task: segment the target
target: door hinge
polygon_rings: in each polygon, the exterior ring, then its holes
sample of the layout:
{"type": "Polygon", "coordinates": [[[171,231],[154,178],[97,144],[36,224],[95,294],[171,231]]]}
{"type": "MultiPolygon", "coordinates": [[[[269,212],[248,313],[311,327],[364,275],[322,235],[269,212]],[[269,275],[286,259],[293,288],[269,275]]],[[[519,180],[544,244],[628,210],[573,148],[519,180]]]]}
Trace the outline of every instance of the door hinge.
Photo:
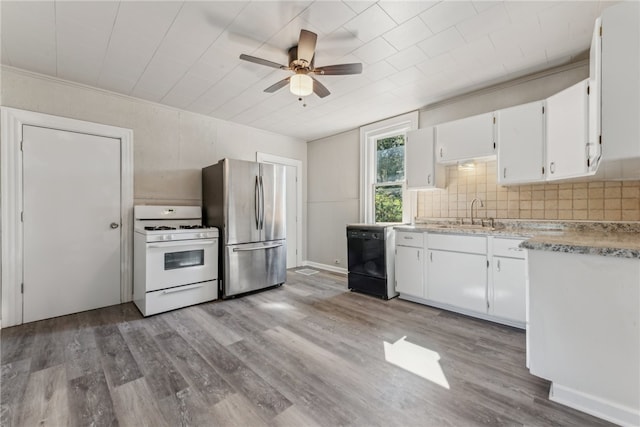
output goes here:
{"type": "Polygon", "coordinates": [[[602,137],[603,136],[599,135],[599,143],[601,146],[602,142],[602,137]]]}
{"type": "Polygon", "coordinates": [[[487,269],[489,266],[489,260],[486,261],[487,269]]]}
{"type": "Polygon", "coordinates": [[[587,86],[587,94],[590,95],[590,86],[587,86]]]}
{"type": "Polygon", "coordinates": [[[599,29],[599,35],[602,36],[602,26],[600,26],[599,29]]]}
{"type": "Polygon", "coordinates": [[[542,106],[542,114],[546,113],[545,112],[545,108],[546,107],[542,106]]]}
{"type": "Polygon", "coordinates": [[[24,141],[22,139],[20,142],[20,151],[23,151],[23,145],[24,141]]]}
{"type": "Polygon", "coordinates": [[[21,223],[22,222],[24,222],[24,218],[23,211],[21,211],[20,216],[21,223]]]}
{"type": "Polygon", "coordinates": [[[545,168],[543,165],[542,170],[542,175],[546,174],[545,173],[545,168]]]}
{"type": "Polygon", "coordinates": [[[495,125],[496,121],[496,119],[494,116],[493,118],[493,122],[495,125]]]}
{"type": "Polygon", "coordinates": [[[493,142],[493,147],[494,151],[496,148],[496,144],[497,143],[493,142]]]}
{"type": "Polygon", "coordinates": [[[490,307],[490,303],[489,300],[486,301],[487,309],[491,308],[490,307]]]}
{"type": "Polygon", "coordinates": [[[21,283],[21,294],[24,294],[24,283],[21,283]]]}

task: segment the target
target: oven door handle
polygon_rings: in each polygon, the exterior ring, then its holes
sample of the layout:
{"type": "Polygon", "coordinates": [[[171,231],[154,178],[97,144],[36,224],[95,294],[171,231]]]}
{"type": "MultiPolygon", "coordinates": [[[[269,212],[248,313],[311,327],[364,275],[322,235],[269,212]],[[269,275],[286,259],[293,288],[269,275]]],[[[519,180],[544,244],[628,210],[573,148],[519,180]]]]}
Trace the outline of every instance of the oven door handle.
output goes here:
{"type": "Polygon", "coordinates": [[[260,250],[277,248],[283,246],[281,243],[280,244],[276,244],[267,246],[259,246],[248,248],[233,248],[233,252],[252,251],[260,250]]]}
{"type": "Polygon", "coordinates": [[[191,240],[189,241],[180,241],[166,242],[155,244],[148,244],[147,247],[150,248],[167,248],[181,246],[201,246],[212,245],[216,243],[216,240],[191,240]]]}
{"type": "Polygon", "coordinates": [[[205,285],[201,284],[193,284],[195,285],[180,286],[182,287],[173,288],[162,291],[162,294],[169,294],[186,291],[194,289],[203,287],[205,285]]]}

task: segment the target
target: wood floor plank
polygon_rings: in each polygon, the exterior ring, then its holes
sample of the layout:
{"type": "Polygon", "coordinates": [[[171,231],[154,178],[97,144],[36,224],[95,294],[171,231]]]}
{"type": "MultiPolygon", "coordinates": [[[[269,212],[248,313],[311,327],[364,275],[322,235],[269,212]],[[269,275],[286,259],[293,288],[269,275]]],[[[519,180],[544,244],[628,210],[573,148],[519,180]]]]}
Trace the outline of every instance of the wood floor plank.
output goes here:
{"type": "Polygon", "coordinates": [[[32,348],[35,337],[37,323],[34,322],[23,325],[5,328],[0,331],[0,359],[2,364],[6,364],[25,359],[30,358],[33,353],[32,348]]]}
{"type": "Polygon", "coordinates": [[[124,327],[128,324],[123,324],[121,327],[125,339],[144,376],[147,385],[156,399],[161,399],[187,388],[188,384],[167,356],[161,350],[157,344],[149,334],[146,329],[140,327],[131,329],[124,327]]]}
{"type": "Polygon", "coordinates": [[[64,363],[65,339],[65,334],[72,326],[76,316],[64,316],[36,322],[35,338],[33,343],[31,367],[32,372],[58,365],[64,363]]]}
{"type": "Polygon", "coordinates": [[[46,426],[63,426],[69,424],[69,418],[66,375],[64,365],[59,365],[42,369],[32,373],[29,377],[28,383],[23,398],[20,403],[19,416],[17,425],[24,426],[33,426],[37,425],[46,426]]]}
{"type": "Polygon", "coordinates": [[[210,422],[209,410],[210,406],[200,393],[190,388],[186,388],[172,395],[165,397],[159,401],[159,406],[162,413],[169,425],[185,427],[190,426],[207,426],[210,422]]]}
{"type": "Polygon", "coordinates": [[[124,426],[151,427],[158,427],[169,426],[162,414],[157,402],[148,387],[144,378],[140,378],[136,380],[131,381],[116,388],[111,392],[116,415],[120,424],[124,426]]]}
{"type": "Polygon", "coordinates": [[[200,392],[209,404],[214,404],[220,401],[230,394],[234,392],[233,388],[223,379],[209,363],[181,336],[176,332],[165,332],[155,337],[158,342],[168,356],[186,381],[199,392],[200,392]]]}
{"type": "Polygon", "coordinates": [[[75,426],[91,426],[100,427],[115,426],[119,425],[113,406],[113,403],[107,382],[102,370],[88,374],[73,379],[68,383],[69,391],[70,425],[75,426]]]}
{"type": "Polygon", "coordinates": [[[0,381],[0,425],[7,427],[18,426],[19,406],[23,399],[29,378],[30,374],[30,359],[24,359],[8,363],[2,365],[0,381]]]}
{"type": "Polygon", "coordinates": [[[77,320],[76,327],[69,331],[68,338],[64,349],[65,355],[65,364],[67,371],[67,379],[69,380],[102,370],[100,352],[97,346],[94,330],[95,323],[93,314],[89,312],[83,312],[76,315],[77,320]]]}
{"type": "Polygon", "coordinates": [[[174,317],[174,325],[176,329],[214,368],[234,389],[242,393],[255,407],[257,412],[261,413],[265,419],[270,420],[292,404],[289,400],[257,374],[248,367],[239,359],[207,333],[194,319],[183,312],[175,312],[174,317]]]}
{"type": "Polygon", "coordinates": [[[125,341],[116,325],[104,325],[96,328],[95,332],[97,345],[101,352],[102,365],[108,382],[112,388],[140,378],[142,374],[125,341]]]}
{"type": "Polygon", "coordinates": [[[229,426],[244,426],[259,427],[268,425],[263,419],[254,412],[252,402],[248,399],[239,394],[233,393],[212,407],[210,413],[210,425],[229,426]]]}

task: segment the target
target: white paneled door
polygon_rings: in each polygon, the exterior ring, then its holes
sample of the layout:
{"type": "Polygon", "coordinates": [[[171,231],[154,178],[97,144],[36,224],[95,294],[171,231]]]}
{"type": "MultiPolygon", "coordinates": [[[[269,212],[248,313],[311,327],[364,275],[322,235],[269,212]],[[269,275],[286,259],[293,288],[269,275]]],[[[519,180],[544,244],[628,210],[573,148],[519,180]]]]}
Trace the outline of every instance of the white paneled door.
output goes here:
{"type": "Polygon", "coordinates": [[[32,126],[23,126],[23,210],[24,274],[23,319],[24,323],[120,303],[121,234],[121,170],[120,140],[111,138],[32,126]]]}
{"type": "Polygon", "coordinates": [[[293,268],[297,266],[297,197],[297,193],[296,189],[297,183],[297,167],[289,165],[285,165],[286,175],[286,213],[287,211],[286,226],[287,254],[287,268],[293,268]]]}

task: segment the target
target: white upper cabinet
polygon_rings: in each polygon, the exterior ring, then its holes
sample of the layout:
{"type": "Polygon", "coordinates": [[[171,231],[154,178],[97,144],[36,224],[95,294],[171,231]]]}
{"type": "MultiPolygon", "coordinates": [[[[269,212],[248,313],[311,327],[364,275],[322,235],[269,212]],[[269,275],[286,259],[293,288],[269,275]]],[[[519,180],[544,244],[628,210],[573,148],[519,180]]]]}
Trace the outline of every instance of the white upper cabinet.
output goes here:
{"type": "MultiPolygon", "coordinates": [[[[601,91],[602,161],[621,161],[640,158],[640,2],[630,1],[609,6],[602,12],[601,65],[602,86],[601,91]]],[[[640,166],[630,178],[637,180],[640,176],[640,166]]]]}
{"type": "Polygon", "coordinates": [[[457,161],[462,161],[493,156],[495,153],[493,130],[493,113],[491,112],[441,124],[436,126],[436,158],[438,162],[445,163],[453,163],[457,161]]]}
{"type": "Polygon", "coordinates": [[[498,181],[501,185],[541,181],[545,179],[544,168],[545,161],[544,156],[545,141],[544,128],[544,101],[538,101],[501,110],[496,112],[495,128],[498,157],[498,181]]]}
{"type": "Polygon", "coordinates": [[[430,127],[408,132],[405,145],[406,171],[406,185],[409,190],[427,189],[436,188],[444,188],[445,184],[445,171],[443,166],[435,162],[435,148],[434,127],[430,127]]]}
{"type": "Polygon", "coordinates": [[[588,169],[593,172],[597,169],[601,151],[601,143],[600,139],[601,133],[601,81],[602,77],[601,70],[601,17],[596,20],[590,50],[590,67],[589,90],[589,107],[588,105],[589,117],[588,146],[588,169]]]}
{"type": "Polygon", "coordinates": [[[588,94],[589,78],[578,83],[546,99],[546,136],[547,162],[547,180],[556,180],[584,176],[588,174],[587,160],[588,136],[588,94]]]}

